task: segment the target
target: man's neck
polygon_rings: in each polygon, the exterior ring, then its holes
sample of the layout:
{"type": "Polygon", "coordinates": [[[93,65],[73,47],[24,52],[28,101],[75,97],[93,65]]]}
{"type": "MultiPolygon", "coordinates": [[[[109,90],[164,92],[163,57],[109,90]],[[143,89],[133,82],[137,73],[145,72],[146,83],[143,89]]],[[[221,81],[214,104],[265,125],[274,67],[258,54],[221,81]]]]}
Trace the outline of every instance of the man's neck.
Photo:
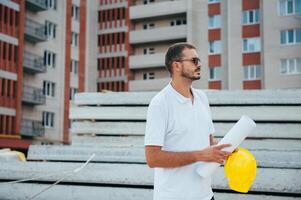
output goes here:
{"type": "Polygon", "coordinates": [[[190,80],[180,80],[172,78],[171,84],[174,89],[178,92],[185,97],[190,98],[193,100],[193,95],[191,89],[192,81],[190,80]]]}

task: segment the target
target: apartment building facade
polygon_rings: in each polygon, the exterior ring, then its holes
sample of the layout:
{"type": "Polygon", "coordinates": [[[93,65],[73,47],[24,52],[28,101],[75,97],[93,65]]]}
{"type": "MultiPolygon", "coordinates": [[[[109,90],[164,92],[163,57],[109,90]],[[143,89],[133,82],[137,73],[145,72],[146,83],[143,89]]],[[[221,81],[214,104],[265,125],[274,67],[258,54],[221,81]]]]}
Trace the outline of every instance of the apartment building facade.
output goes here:
{"type": "Polygon", "coordinates": [[[20,141],[17,133],[20,132],[22,91],[23,68],[21,67],[23,62],[22,58],[23,52],[24,28],[18,24],[24,23],[24,2],[22,1],[18,2],[18,4],[14,2],[5,2],[1,1],[0,8],[1,13],[0,26],[0,50],[1,54],[0,61],[0,82],[1,86],[0,99],[0,125],[1,135],[5,135],[7,137],[1,139],[1,144],[12,142],[18,146],[27,146],[29,141],[20,141]]]}
{"type": "Polygon", "coordinates": [[[104,90],[117,91],[159,91],[170,81],[170,76],[165,68],[164,55],[167,47],[176,42],[190,42],[196,46],[202,63],[202,78],[194,83],[194,87],[206,89],[281,89],[301,87],[301,0],[190,0],[68,0],[64,1],[50,0],[0,0],[0,147],[8,147],[26,149],[32,141],[43,143],[69,143],[69,108],[76,92],[99,92],[104,90]]]}
{"type": "Polygon", "coordinates": [[[25,151],[32,142],[47,143],[69,143],[69,105],[73,98],[75,93],[85,91],[86,41],[86,0],[69,0],[65,1],[49,0],[15,0],[11,1],[7,0],[1,0],[0,3],[0,76],[1,80],[0,93],[0,132],[0,147],[8,147],[25,151]]]}
{"type": "Polygon", "coordinates": [[[168,73],[164,66],[164,54],[168,46],[176,42],[190,42],[198,48],[200,57],[202,61],[202,79],[194,83],[194,87],[208,89],[274,89],[301,88],[301,66],[300,62],[301,48],[300,41],[301,35],[300,0],[273,0],[269,1],[257,0],[236,0],[232,1],[222,0],[135,0],[131,1],[123,0],[100,0],[98,12],[98,41],[99,53],[97,61],[99,76],[97,80],[97,91],[105,90],[122,91],[139,91],[160,90],[169,82],[170,78],[168,73]],[[123,69],[122,73],[116,73],[119,69],[123,69]],[[123,84],[127,87],[117,87],[123,84]]]}

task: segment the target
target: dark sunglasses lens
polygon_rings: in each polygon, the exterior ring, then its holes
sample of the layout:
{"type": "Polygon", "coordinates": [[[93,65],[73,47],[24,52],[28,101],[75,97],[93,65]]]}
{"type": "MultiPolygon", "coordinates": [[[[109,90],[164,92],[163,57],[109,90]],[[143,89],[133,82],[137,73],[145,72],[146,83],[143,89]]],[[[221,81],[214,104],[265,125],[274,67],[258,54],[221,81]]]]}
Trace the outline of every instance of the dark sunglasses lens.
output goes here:
{"type": "Polygon", "coordinates": [[[192,60],[195,65],[198,65],[200,63],[200,59],[198,58],[193,58],[192,60]]]}

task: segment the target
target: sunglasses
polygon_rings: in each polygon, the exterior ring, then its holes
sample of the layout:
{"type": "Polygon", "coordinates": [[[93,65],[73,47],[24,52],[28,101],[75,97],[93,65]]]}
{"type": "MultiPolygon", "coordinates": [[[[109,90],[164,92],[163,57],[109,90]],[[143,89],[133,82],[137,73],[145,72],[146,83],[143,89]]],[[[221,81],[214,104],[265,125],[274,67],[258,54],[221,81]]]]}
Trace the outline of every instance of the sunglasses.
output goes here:
{"type": "Polygon", "coordinates": [[[186,59],[176,60],[176,62],[191,61],[194,65],[198,66],[201,65],[201,61],[200,58],[196,57],[194,57],[190,59],[186,59]]]}

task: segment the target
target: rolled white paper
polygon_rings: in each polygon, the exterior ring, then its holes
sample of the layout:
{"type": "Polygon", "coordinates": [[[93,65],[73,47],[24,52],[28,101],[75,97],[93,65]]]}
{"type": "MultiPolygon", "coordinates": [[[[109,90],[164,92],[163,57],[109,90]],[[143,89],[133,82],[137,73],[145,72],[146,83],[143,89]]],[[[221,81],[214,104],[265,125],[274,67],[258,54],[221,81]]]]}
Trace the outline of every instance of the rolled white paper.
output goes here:
{"type": "MultiPolygon", "coordinates": [[[[218,144],[218,145],[223,144],[230,144],[232,145],[221,150],[231,152],[235,150],[241,143],[251,132],[256,126],[255,122],[250,118],[247,116],[243,115],[240,119],[231,129],[218,144]]],[[[200,176],[204,178],[209,176],[213,174],[213,173],[220,165],[219,163],[211,162],[207,163],[203,162],[201,166],[197,168],[197,171],[200,176]]]]}

